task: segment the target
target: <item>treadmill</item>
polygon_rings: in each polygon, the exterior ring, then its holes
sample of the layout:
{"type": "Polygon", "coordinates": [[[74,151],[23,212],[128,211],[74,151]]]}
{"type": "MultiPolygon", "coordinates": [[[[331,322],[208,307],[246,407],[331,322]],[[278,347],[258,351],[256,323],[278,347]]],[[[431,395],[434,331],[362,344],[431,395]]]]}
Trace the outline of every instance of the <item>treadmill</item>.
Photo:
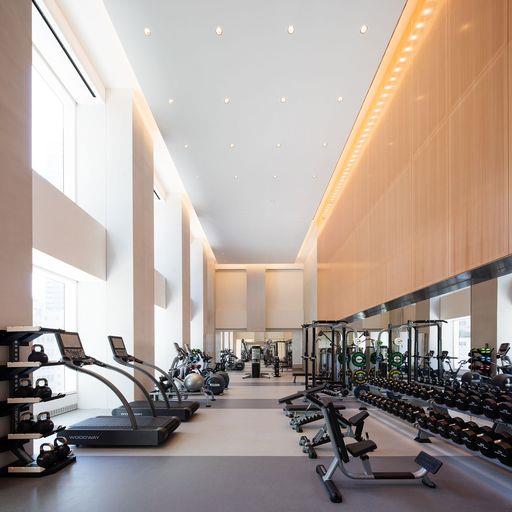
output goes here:
{"type": "MultiPolygon", "coordinates": [[[[163,398],[163,401],[153,401],[153,407],[145,400],[130,402],[130,406],[136,416],[152,416],[154,407],[157,416],[176,416],[182,421],[189,421],[200,405],[198,401],[186,401],[182,400],[179,390],[175,386],[175,393],[178,401],[170,401],[163,385],[152,373],[143,367],[147,367],[155,370],[162,374],[170,383],[174,382],[167,372],[156,366],[128,354],[122,337],[118,336],[108,336],[109,343],[115,361],[120,364],[134,369],[147,376],[156,386],[159,390],[163,398]]],[[[127,411],[123,404],[112,411],[112,416],[127,416],[127,411]]]]}
{"type": "Polygon", "coordinates": [[[127,412],[127,416],[101,416],[89,418],[68,427],[60,435],[66,438],[69,444],[79,446],[107,447],[128,446],[157,446],[165,442],[173,431],[181,424],[178,417],[157,417],[156,409],[152,408],[153,416],[140,416],[136,417],[127,399],[113,383],[101,375],[85,368],[85,366],[94,366],[111,370],[121,374],[128,378],[140,388],[147,400],[149,407],[153,407],[151,399],[141,382],[125,371],[88,356],[85,353],[78,333],[72,332],[56,332],[55,334],[62,357],[62,362],[66,367],[78,372],[88,375],[100,381],[113,391],[123,404],[127,412]]]}

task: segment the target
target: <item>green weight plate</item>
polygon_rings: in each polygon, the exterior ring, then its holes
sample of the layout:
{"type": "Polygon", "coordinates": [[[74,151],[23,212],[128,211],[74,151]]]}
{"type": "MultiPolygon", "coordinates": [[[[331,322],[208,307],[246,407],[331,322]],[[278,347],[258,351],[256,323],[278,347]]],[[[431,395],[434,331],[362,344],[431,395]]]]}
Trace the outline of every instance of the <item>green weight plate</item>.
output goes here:
{"type": "Polygon", "coordinates": [[[366,357],[364,353],[360,352],[356,352],[352,354],[351,359],[352,364],[357,367],[361,367],[365,365],[366,363],[366,357]]]}
{"type": "Polygon", "coordinates": [[[398,368],[403,364],[404,358],[402,353],[398,352],[393,352],[389,357],[390,364],[395,367],[398,368]]]}
{"type": "Polygon", "coordinates": [[[377,361],[377,356],[376,352],[372,352],[370,356],[370,360],[371,364],[375,365],[377,361]]]}

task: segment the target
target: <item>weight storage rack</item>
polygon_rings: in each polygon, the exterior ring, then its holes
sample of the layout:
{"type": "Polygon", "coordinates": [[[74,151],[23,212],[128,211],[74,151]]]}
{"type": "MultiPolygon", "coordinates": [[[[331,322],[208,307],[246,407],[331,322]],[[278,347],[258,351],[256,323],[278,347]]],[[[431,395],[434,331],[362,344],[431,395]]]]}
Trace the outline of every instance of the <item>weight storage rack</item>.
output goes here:
{"type": "MultiPolygon", "coordinates": [[[[466,411],[462,411],[445,405],[437,404],[431,400],[426,400],[403,393],[399,393],[371,384],[369,386],[371,391],[382,396],[394,395],[419,407],[435,410],[442,412],[452,412],[456,413],[460,416],[465,416],[470,418],[470,420],[483,420],[492,424],[496,423],[504,426],[504,431],[511,431],[511,425],[499,419],[492,419],[482,415],[476,415],[466,411]],[[383,390],[386,394],[381,394],[383,390]]],[[[443,437],[439,434],[423,428],[416,423],[414,425],[417,432],[415,440],[421,443],[431,443],[430,438],[435,438],[459,448],[466,450],[473,455],[502,468],[512,473],[512,467],[508,466],[493,458],[486,457],[478,451],[474,451],[449,439],[443,437]]],[[[384,413],[397,421],[403,422],[403,420],[388,412],[381,410],[384,413]]],[[[366,406],[365,402],[359,399],[360,402],[366,406]]]]}
{"type": "Polygon", "coordinates": [[[65,394],[58,394],[43,400],[38,397],[27,397],[19,398],[14,396],[21,378],[25,378],[40,367],[61,365],[61,362],[50,362],[43,364],[39,362],[20,361],[20,348],[27,346],[41,335],[55,333],[59,330],[31,326],[29,327],[8,327],[4,330],[0,330],[0,345],[9,347],[8,361],[0,364],[0,381],[9,381],[9,397],[5,400],[0,402],[0,417],[10,416],[10,433],[6,436],[0,438],[0,453],[10,452],[16,456],[17,460],[0,469],[0,477],[40,477],[55,473],[61,469],[76,461],[76,456],[71,452],[67,458],[46,469],[38,465],[31,455],[25,450],[24,445],[34,440],[53,435],[64,430],[63,426],[56,427],[53,432],[46,435],[35,433],[16,433],[21,414],[29,409],[32,404],[42,402],[47,402],[65,397],[65,394]]]}

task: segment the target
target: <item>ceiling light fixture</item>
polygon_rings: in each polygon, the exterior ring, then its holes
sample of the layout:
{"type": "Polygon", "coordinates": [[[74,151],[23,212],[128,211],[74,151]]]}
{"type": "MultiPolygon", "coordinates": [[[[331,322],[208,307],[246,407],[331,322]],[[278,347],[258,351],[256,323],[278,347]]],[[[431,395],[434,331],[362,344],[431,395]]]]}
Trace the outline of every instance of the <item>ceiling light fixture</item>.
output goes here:
{"type": "MultiPolygon", "coordinates": [[[[382,77],[372,97],[367,104],[367,108],[358,120],[357,125],[358,132],[351,134],[351,144],[345,148],[330,185],[322,200],[322,205],[315,220],[317,226],[320,227],[324,220],[328,218],[331,212],[334,202],[341,194],[349,173],[354,171],[359,165],[362,155],[362,148],[373,132],[373,128],[377,125],[390,96],[394,95],[399,83],[399,73],[405,70],[405,66],[409,64],[418,42],[425,34],[425,29],[431,18],[425,18],[435,12],[431,0],[419,0],[417,8],[408,23],[415,28],[413,32],[407,30],[402,33],[393,54],[390,59],[390,64],[388,68],[383,70],[382,77]]],[[[361,25],[360,30],[361,34],[367,33],[368,25],[361,25]]],[[[324,148],[328,143],[322,143],[324,148]]]]}
{"type": "Polygon", "coordinates": [[[338,96],[337,98],[337,102],[340,103],[344,102],[343,101],[343,97],[342,96],[338,96]]]}
{"type": "Polygon", "coordinates": [[[215,32],[219,37],[223,35],[223,28],[221,26],[217,26],[215,30],[215,32]]]}
{"type": "Polygon", "coordinates": [[[171,97],[168,101],[169,104],[173,104],[175,100],[172,98],[171,97]]]}
{"type": "Polygon", "coordinates": [[[326,148],[328,144],[326,143],[328,142],[325,142],[321,145],[325,148],[326,148]]]}
{"type": "Polygon", "coordinates": [[[189,147],[188,143],[187,145],[186,143],[184,146],[185,149],[188,149],[189,147]]]}
{"type": "Polygon", "coordinates": [[[316,175],[312,175],[312,178],[315,179],[318,177],[316,175]]]}
{"type": "Polygon", "coordinates": [[[283,103],[287,102],[287,98],[283,96],[283,97],[280,98],[280,102],[283,103]]]}
{"type": "Polygon", "coordinates": [[[294,34],[295,30],[295,29],[294,25],[289,25],[287,30],[289,35],[290,35],[294,34]]]}
{"type": "Polygon", "coordinates": [[[147,37],[151,36],[151,29],[149,27],[145,27],[144,30],[144,35],[147,37]]]}
{"type": "Polygon", "coordinates": [[[279,148],[277,149],[281,148],[281,144],[279,143],[277,143],[276,146],[276,148],[279,148]]]}
{"type": "Polygon", "coordinates": [[[238,175],[234,175],[234,179],[238,179],[238,175]]]}
{"type": "Polygon", "coordinates": [[[230,101],[230,97],[225,97],[224,99],[224,103],[227,104],[229,104],[231,100],[230,101]]]}
{"type": "Polygon", "coordinates": [[[229,146],[231,149],[235,148],[235,144],[234,143],[230,143],[229,146]]]}
{"type": "Polygon", "coordinates": [[[277,179],[279,177],[277,175],[273,175],[273,179],[277,179]]]}

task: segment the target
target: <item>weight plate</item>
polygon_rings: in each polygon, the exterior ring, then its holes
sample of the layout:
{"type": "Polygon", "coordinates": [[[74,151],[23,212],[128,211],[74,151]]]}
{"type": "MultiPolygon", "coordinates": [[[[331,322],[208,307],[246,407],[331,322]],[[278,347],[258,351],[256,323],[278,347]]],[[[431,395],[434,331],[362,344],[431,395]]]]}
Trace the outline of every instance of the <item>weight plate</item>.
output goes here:
{"type": "Polygon", "coordinates": [[[351,359],[352,364],[357,367],[363,367],[366,363],[366,357],[364,353],[360,352],[356,352],[352,354],[351,359]]]}
{"type": "Polygon", "coordinates": [[[401,379],[402,377],[402,373],[400,370],[394,369],[396,370],[391,370],[389,373],[390,378],[395,379],[401,379]]]}
{"type": "Polygon", "coordinates": [[[390,364],[395,367],[398,368],[403,365],[404,358],[402,353],[398,352],[393,352],[389,357],[390,364]]]}
{"type": "Polygon", "coordinates": [[[376,352],[372,352],[370,356],[370,360],[371,364],[373,364],[375,365],[377,361],[377,356],[376,352]]]}
{"type": "Polygon", "coordinates": [[[396,337],[393,341],[393,343],[398,347],[402,347],[400,346],[404,345],[404,340],[402,338],[398,337],[396,337]]]}
{"type": "Polygon", "coordinates": [[[358,370],[354,373],[352,378],[355,383],[359,385],[364,384],[367,380],[367,373],[363,370],[358,370]]]}

